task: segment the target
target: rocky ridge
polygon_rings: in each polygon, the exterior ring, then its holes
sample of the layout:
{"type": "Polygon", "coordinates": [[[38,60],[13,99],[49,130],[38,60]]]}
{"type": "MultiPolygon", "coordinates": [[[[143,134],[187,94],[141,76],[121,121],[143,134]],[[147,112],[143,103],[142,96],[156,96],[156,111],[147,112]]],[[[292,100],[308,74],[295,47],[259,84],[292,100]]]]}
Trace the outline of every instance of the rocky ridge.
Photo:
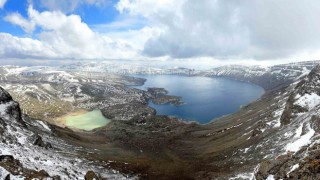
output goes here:
{"type": "Polygon", "coordinates": [[[80,177],[84,177],[87,171],[92,170],[97,173],[102,177],[110,179],[114,179],[129,178],[113,170],[107,168],[107,161],[104,166],[103,163],[96,164],[84,158],[82,158],[79,152],[83,151],[82,147],[71,146],[67,144],[62,140],[56,137],[54,131],[55,127],[42,121],[32,120],[26,116],[22,116],[18,103],[12,100],[12,97],[4,89],[0,88],[0,179],[76,179],[80,177]]]}
{"type": "Polygon", "coordinates": [[[296,131],[291,135],[292,139],[285,147],[286,152],[275,159],[262,162],[258,167],[255,173],[256,179],[264,179],[268,178],[281,179],[319,179],[320,175],[319,160],[320,151],[319,149],[320,143],[319,139],[320,131],[320,113],[319,115],[320,107],[320,66],[316,66],[306,77],[299,82],[297,82],[295,88],[291,91],[284,111],[281,118],[281,122],[282,128],[288,131],[282,135],[290,136],[289,132],[296,131]]]}

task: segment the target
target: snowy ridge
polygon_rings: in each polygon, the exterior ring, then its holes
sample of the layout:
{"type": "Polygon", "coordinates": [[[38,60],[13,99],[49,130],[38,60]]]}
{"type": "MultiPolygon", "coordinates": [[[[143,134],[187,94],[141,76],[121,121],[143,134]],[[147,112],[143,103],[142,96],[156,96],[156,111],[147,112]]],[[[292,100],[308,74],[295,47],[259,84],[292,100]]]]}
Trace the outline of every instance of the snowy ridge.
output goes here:
{"type": "Polygon", "coordinates": [[[299,93],[296,97],[297,101],[295,102],[295,106],[296,105],[300,106],[309,110],[313,109],[315,107],[320,104],[320,96],[315,93],[310,93],[312,94],[305,94],[302,96],[299,95],[299,93]]]}
{"type": "Polygon", "coordinates": [[[128,63],[128,64],[113,63],[105,61],[106,62],[82,62],[61,66],[60,69],[62,70],[74,72],[76,71],[93,72],[106,72],[118,74],[170,74],[193,75],[218,76],[236,77],[236,75],[240,75],[247,78],[252,77],[262,76],[266,74],[271,74],[278,77],[293,78],[299,78],[300,76],[307,75],[310,71],[319,61],[310,61],[270,66],[271,67],[256,66],[252,66],[230,65],[213,68],[209,70],[196,70],[188,68],[180,67],[168,67],[158,66],[150,67],[150,65],[146,66],[142,64],[141,65],[128,63]]]}
{"type": "Polygon", "coordinates": [[[90,72],[68,72],[60,70],[56,67],[26,67],[7,66],[3,67],[0,67],[0,86],[4,87],[16,100],[19,100],[23,113],[30,115],[35,118],[40,119],[51,120],[57,116],[60,116],[75,109],[101,109],[116,104],[122,104],[130,100],[145,103],[145,99],[141,97],[144,92],[126,87],[126,85],[134,85],[144,83],[143,79],[122,76],[104,73],[90,72]],[[101,96],[98,98],[95,96],[101,96]]]}
{"type": "Polygon", "coordinates": [[[197,70],[188,68],[178,67],[172,67],[154,66],[154,67],[136,64],[124,64],[108,62],[81,62],[62,66],[60,69],[69,72],[106,72],[110,73],[126,75],[135,74],[161,74],[195,76],[204,76],[223,77],[237,80],[250,82],[261,86],[267,90],[272,89],[285,83],[291,83],[298,79],[303,77],[308,74],[315,65],[319,63],[319,61],[309,61],[264,67],[260,66],[252,66],[230,65],[218,67],[207,70],[197,70]]]}
{"type": "Polygon", "coordinates": [[[271,179],[301,179],[298,177],[311,177],[318,180],[320,177],[316,170],[312,171],[315,165],[320,154],[319,146],[320,148],[320,103],[319,99],[320,89],[320,67],[316,65],[307,75],[295,80],[289,85],[272,92],[272,98],[267,98],[271,105],[269,105],[263,110],[258,111],[260,118],[251,118],[246,121],[251,121],[255,120],[256,128],[251,125],[245,127],[245,132],[241,137],[248,141],[253,140],[253,144],[244,145],[242,149],[234,150],[232,157],[236,158],[236,162],[240,161],[245,163],[255,159],[261,155],[261,160],[257,162],[257,167],[254,171],[244,171],[231,177],[231,179],[256,179],[260,180],[271,179]]]}
{"type": "MultiPolygon", "coordinates": [[[[51,128],[43,122],[39,121],[22,120],[27,124],[27,126],[12,123],[16,121],[22,121],[21,116],[15,117],[8,113],[6,109],[10,108],[16,111],[21,110],[15,106],[10,106],[15,103],[7,93],[5,93],[3,89],[0,89],[0,101],[11,99],[11,101],[4,103],[0,103],[1,110],[0,119],[0,157],[11,155],[16,159],[20,161],[24,168],[32,169],[36,171],[44,170],[48,172],[50,176],[59,176],[63,179],[84,179],[84,176],[88,170],[92,170],[97,173],[98,173],[103,177],[110,179],[125,179],[129,178],[111,169],[107,169],[108,163],[107,161],[104,165],[100,163],[99,165],[94,162],[92,162],[77,156],[77,151],[81,151],[81,147],[70,146],[62,140],[55,138],[51,135],[51,128]],[[33,144],[30,138],[36,134],[28,128],[37,128],[45,142],[50,143],[53,148],[46,148],[33,144]]],[[[9,177],[12,179],[23,179],[27,177],[22,173],[18,176],[11,174],[8,169],[0,166],[0,180],[9,177]]]]}
{"type": "Polygon", "coordinates": [[[270,90],[282,85],[288,85],[288,83],[292,83],[308,74],[314,66],[315,67],[320,61],[305,61],[307,62],[292,63],[288,64],[278,65],[268,67],[252,66],[246,66],[234,65],[224,66],[212,69],[207,71],[203,71],[198,74],[208,76],[220,77],[224,77],[233,79],[237,80],[250,82],[261,86],[267,90],[270,90]]]}
{"type": "Polygon", "coordinates": [[[125,64],[108,62],[109,61],[103,61],[98,63],[96,62],[82,62],[61,66],[60,69],[62,70],[74,72],[80,72],[78,71],[89,72],[106,72],[110,73],[126,75],[135,74],[172,74],[191,75],[196,74],[194,73],[198,72],[193,69],[186,68],[180,67],[166,67],[156,66],[152,67],[149,63],[148,66],[136,64],[129,63],[125,64]]]}
{"type": "Polygon", "coordinates": [[[319,87],[320,83],[319,79],[320,71],[320,67],[316,66],[307,76],[300,81],[293,83],[293,89],[285,89],[289,94],[286,105],[281,117],[281,126],[274,136],[275,140],[271,140],[277,147],[281,147],[281,151],[277,151],[278,156],[274,159],[270,159],[261,163],[259,170],[255,174],[255,179],[268,179],[297,178],[300,173],[305,173],[303,176],[319,177],[319,175],[309,170],[312,162],[317,161],[315,158],[320,152],[318,149],[320,132],[320,106],[319,87]]]}

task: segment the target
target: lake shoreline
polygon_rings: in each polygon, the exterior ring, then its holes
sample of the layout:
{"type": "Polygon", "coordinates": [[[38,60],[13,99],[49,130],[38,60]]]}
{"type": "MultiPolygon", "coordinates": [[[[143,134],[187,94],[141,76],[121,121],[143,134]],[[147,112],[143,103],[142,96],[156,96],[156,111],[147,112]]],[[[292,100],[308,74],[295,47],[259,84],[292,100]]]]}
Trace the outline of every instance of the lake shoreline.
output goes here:
{"type": "Polygon", "coordinates": [[[96,128],[102,127],[110,123],[110,120],[103,116],[101,110],[95,110],[91,111],[85,110],[82,109],[77,111],[71,112],[63,116],[56,118],[55,121],[56,124],[61,127],[68,127],[66,128],[81,130],[90,131],[96,128]]]}
{"type": "Polygon", "coordinates": [[[56,124],[57,125],[61,127],[67,127],[66,124],[66,118],[69,116],[76,116],[84,114],[88,112],[89,112],[89,111],[82,109],[81,110],[77,110],[66,114],[62,116],[55,118],[54,121],[56,124]]]}
{"type": "Polygon", "coordinates": [[[227,115],[235,113],[241,109],[241,106],[245,106],[262,97],[267,92],[262,87],[253,83],[226,78],[218,77],[191,76],[171,75],[133,75],[136,77],[146,79],[145,84],[141,86],[129,86],[132,88],[140,89],[146,91],[150,88],[163,88],[167,91],[169,96],[181,97],[181,101],[185,103],[178,106],[174,106],[166,104],[159,104],[149,100],[147,105],[157,110],[157,115],[163,115],[174,116],[180,119],[184,119],[186,121],[196,121],[200,124],[205,124],[209,123],[213,120],[227,115]]]}

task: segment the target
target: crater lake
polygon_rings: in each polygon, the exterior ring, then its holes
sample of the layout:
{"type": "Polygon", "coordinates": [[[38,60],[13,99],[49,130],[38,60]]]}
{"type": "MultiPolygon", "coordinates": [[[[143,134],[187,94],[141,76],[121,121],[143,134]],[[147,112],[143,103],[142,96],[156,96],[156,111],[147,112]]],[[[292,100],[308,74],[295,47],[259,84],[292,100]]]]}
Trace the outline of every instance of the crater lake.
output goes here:
{"type": "Polygon", "coordinates": [[[221,78],[193,76],[167,75],[133,75],[136,77],[147,79],[143,86],[135,86],[135,88],[146,90],[153,87],[164,88],[169,91],[168,95],[180,96],[185,104],[179,106],[164,104],[166,105],[158,105],[149,100],[149,105],[157,110],[157,115],[169,115],[191,121],[196,121],[203,124],[207,123],[216,118],[233,113],[239,110],[241,106],[245,105],[259,98],[264,93],[264,89],[261,87],[250,83],[227,79],[225,78],[221,78]]]}

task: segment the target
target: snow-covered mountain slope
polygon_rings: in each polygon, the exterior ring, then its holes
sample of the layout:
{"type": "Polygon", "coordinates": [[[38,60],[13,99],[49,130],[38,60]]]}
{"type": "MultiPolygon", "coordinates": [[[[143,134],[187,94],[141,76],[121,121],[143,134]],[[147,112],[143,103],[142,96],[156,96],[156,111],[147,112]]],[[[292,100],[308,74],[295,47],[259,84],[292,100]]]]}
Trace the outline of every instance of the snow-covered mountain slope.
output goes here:
{"type": "Polygon", "coordinates": [[[63,115],[67,112],[73,111],[76,109],[102,109],[117,104],[122,104],[128,102],[135,102],[143,104],[146,104],[147,102],[144,96],[144,92],[140,90],[129,88],[130,85],[138,85],[144,83],[144,79],[116,75],[107,73],[91,72],[68,72],[59,70],[53,67],[27,67],[5,66],[0,68],[0,85],[8,91],[20,103],[23,113],[30,115],[34,118],[50,120],[63,115]]]}
{"type": "Polygon", "coordinates": [[[277,154],[280,155],[272,160],[263,161],[257,168],[255,174],[256,179],[264,179],[268,178],[281,179],[320,179],[320,173],[319,169],[320,165],[320,150],[318,149],[320,141],[319,139],[320,135],[320,66],[316,66],[308,75],[308,76],[301,80],[294,83],[294,88],[287,93],[290,93],[283,112],[280,119],[281,125],[280,129],[275,134],[280,140],[275,143],[277,147],[282,147],[282,153],[277,154]]]}
{"type": "MultiPolygon", "coordinates": [[[[302,177],[304,172],[308,178],[317,177],[318,171],[312,170],[304,169],[309,166],[315,166],[309,163],[318,163],[317,155],[320,153],[317,149],[319,141],[318,140],[320,133],[320,121],[319,81],[320,69],[318,65],[306,77],[297,79],[285,86],[266,92],[266,94],[256,101],[244,107],[238,112],[218,119],[196,131],[192,132],[188,139],[203,137],[196,140],[192,149],[197,149],[201,151],[202,158],[201,162],[204,164],[208,163],[215,167],[207,172],[210,176],[218,179],[224,176],[233,179],[265,179],[269,178],[284,179],[290,174],[291,179],[298,179],[302,177]],[[221,175],[221,172],[229,172],[229,175],[221,175]]],[[[209,169],[210,165],[205,168],[209,169]]]]}
{"type": "Polygon", "coordinates": [[[236,65],[224,66],[216,68],[206,71],[199,72],[200,75],[209,76],[220,77],[224,77],[233,79],[237,80],[250,82],[261,86],[267,90],[272,90],[270,89],[276,88],[280,86],[285,86],[308,74],[312,68],[316,66],[320,61],[307,61],[305,62],[293,63],[280,65],[276,65],[268,67],[252,66],[244,66],[236,65]]]}
{"type": "MultiPolygon", "coordinates": [[[[125,179],[127,177],[113,170],[108,168],[108,162],[98,164],[81,157],[79,152],[84,151],[81,147],[77,147],[66,144],[63,140],[55,137],[53,132],[51,126],[44,122],[40,121],[31,120],[26,117],[22,117],[19,106],[6,91],[0,88],[0,179],[41,179],[45,178],[52,179],[83,179],[88,171],[92,171],[105,178],[112,179],[125,179]]],[[[88,154],[91,150],[85,150],[88,154]]]]}
{"type": "Polygon", "coordinates": [[[122,74],[126,75],[135,74],[171,74],[192,75],[198,72],[193,69],[185,68],[181,67],[153,66],[149,64],[145,65],[146,64],[120,63],[114,63],[106,61],[103,61],[98,63],[96,62],[80,62],[72,64],[64,65],[60,67],[61,70],[74,72],[75,71],[80,72],[78,71],[89,72],[105,72],[117,74],[122,74]]]}
{"type": "Polygon", "coordinates": [[[242,81],[247,81],[261,86],[267,90],[270,90],[279,86],[287,85],[300,78],[308,74],[313,67],[319,63],[319,61],[307,61],[303,62],[293,63],[288,64],[276,65],[267,67],[255,66],[249,66],[233,65],[223,66],[206,70],[197,70],[188,68],[178,67],[166,67],[156,66],[154,67],[142,65],[126,64],[115,63],[105,62],[82,62],[61,66],[60,69],[66,71],[77,72],[81,71],[86,72],[105,72],[117,74],[123,74],[127,75],[134,74],[170,74],[192,76],[196,75],[199,76],[203,76],[224,77],[242,81]]]}

